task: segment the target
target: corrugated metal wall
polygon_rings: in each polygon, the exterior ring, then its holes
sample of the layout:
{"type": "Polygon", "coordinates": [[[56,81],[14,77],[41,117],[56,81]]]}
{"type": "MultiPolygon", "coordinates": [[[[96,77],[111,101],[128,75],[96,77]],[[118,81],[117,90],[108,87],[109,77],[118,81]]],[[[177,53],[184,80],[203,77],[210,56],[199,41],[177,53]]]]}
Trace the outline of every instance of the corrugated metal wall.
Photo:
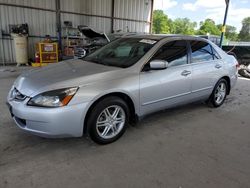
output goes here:
{"type": "MultiPolygon", "coordinates": [[[[4,34],[9,33],[9,24],[17,24],[28,23],[30,36],[29,38],[29,57],[34,59],[34,44],[42,39],[38,36],[44,37],[46,35],[57,36],[56,29],[56,0],[0,0],[0,63],[4,62],[7,64],[15,62],[13,43],[9,36],[1,36],[1,30],[4,34]],[[22,7],[7,6],[7,4],[17,5],[22,7]],[[31,9],[30,7],[34,7],[36,9],[31,9]],[[42,10],[37,10],[41,8],[42,10]]],[[[100,32],[111,33],[112,0],[60,0],[61,8],[61,19],[62,23],[65,21],[72,21],[74,26],[81,25],[87,25],[100,32]]],[[[116,30],[135,32],[149,32],[150,22],[151,0],[114,0],[114,21],[113,30],[118,31],[116,30]]]]}
{"type": "Polygon", "coordinates": [[[139,22],[124,20],[120,20],[116,19],[115,22],[114,26],[114,30],[120,30],[134,32],[149,32],[150,24],[150,13],[152,5],[151,6],[152,1],[146,0],[115,0],[115,4],[114,11],[115,9],[114,16],[115,17],[120,18],[124,18],[133,20],[137,20],[146,21],[143,23],[144,22],[139,22]]]}
{"type": "MultiPolygon", "coordinates": [[[[0,5],[0,28],[5,34],[9,34],[9,24],[18,24],[27,23],[29,26],[29,32],[31,36],[41,36],[50,35],[56,37],[56,16],[55,12],[39,10],[32,9],[19,7],[0,5]]],[[[13,42],[9,36],[0,36],[0,61],[1,61],[7,64],[15,62],[15,58],[13,46],[13,42]],[[1,52],[1,48],[3,49],[1,52]]],[[[17,5],[30,6],[40,8],[50,9],[55,10],[55,1],[47,0],[0,0],[0,3],[13,4],[17,5]]],[[[33,58],[35,50],[35,43],[41,40],[39,38],[33,37],[29,37],[29,57],[33,58]]]]}
{"type": "Polygon", "coordinates": [[[111,17],[111,5],[112,1],[110,0],[74,0],[70,1],[66,0],[61,0],[61,10],[66,12],[70,12],[79,13],[79,16],[76,14],[62,13],[62,22],[65,21],[72,21],[74,26],[81,25],[87,25],[100,32],[104,32],[108,33],[111,32],[111,19],[109,18],[105,18],[101,17],[101,16],[110,17],[111,17]],[[81,15],[80,14],[81,14],[96,15],[100,16],[100,17],[81,15]]]}

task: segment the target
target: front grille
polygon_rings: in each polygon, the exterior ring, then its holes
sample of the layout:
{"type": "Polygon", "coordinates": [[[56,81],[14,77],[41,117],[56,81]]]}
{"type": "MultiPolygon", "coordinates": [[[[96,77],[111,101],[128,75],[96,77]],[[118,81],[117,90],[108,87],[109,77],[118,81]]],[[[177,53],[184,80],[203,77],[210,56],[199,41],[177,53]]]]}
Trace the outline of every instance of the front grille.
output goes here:
{"type": "Polygon", "coordinates": [[[14,88],[11,93],[11,98],[18,101],[21,101],[25,100],[26,96],[24,95],[15,88],[14,88]]]}

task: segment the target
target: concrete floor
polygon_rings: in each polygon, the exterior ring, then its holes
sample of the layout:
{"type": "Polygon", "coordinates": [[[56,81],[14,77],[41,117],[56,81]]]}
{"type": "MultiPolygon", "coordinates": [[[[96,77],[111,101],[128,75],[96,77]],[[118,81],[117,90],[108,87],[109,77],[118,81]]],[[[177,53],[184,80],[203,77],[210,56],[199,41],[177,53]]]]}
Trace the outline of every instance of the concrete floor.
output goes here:
{"type": "Polygon", "coordinates": [[[210,108],[203,104],[194,104],[154,114],[144,119],[135,127],[130,127],[122,138],[113,144],[102,146],[97,145],[86,138],[62,139],[44,139],[24,133],[17,128],[11,118],[5,105],[5,101],[7,93],[14,80],[22,69],[13,72],[5,71],[0,68],[0,187],[85,187],[134,187],[138,188],[153,187],[193,188],[197,187],[228,188],[250,187],[250,80],[240,79],[223,106],[217,109],[210,108]]]}

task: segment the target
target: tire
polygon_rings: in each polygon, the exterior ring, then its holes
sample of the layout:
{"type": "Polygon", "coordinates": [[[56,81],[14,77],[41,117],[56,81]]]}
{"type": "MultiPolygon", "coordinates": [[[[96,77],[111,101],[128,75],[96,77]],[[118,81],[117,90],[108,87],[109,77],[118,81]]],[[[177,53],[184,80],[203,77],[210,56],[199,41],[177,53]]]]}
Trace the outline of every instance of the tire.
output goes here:
{"type": "Polygon", "coordinates": [[[245,68],[241,68],[238,72],[242,77],[249,78],[250,80],[250,73],[249,69],[245,68]]]}
{"type": "Polygon", "coordinates": [[[105,98],[97,103],[92,110],[90,114],[90,116],[87,121],[88,133],[91,139],[98,144],[108,144],[113,142],[120,138],[123,135],[126,130],[129,120],[129,110],[128,106],[125,101],[118,97],[113,96],[105,98]]]}
{"type": "Polygon", "coordinates": [[[226,98],[228,91],[229,88],[228,83],[225,79],[221,78],[223,79],[221,79],[217,82],[211,95],[208,101],[209,106],[215,107],[216,108],[221,106],[224,102],[226,98]],[[224,91],[223,89],[224,87],[224,91]]]}

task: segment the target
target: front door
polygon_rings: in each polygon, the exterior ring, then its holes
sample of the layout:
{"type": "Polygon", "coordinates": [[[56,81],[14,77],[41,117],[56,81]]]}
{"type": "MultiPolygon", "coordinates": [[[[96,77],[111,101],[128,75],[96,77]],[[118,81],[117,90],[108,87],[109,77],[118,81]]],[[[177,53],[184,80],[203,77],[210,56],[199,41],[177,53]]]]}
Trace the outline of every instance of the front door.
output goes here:
{"type": "Polygon", "coordinates": [[[187,45],[186,41],[179,40],[168,42],[159,49],[145,66],[140,74],[140,106],[141,116],[158,110],[163,109],[183,103],[186,103],[189,99],[191,91],[191,79],[192,71],[191,66],[188,62],[188,54],[187,45]],[[149,62],[153,60],[163,60],[168,62],[168,67],[163,70],[150,70],[149,66],[149,62]]]}

